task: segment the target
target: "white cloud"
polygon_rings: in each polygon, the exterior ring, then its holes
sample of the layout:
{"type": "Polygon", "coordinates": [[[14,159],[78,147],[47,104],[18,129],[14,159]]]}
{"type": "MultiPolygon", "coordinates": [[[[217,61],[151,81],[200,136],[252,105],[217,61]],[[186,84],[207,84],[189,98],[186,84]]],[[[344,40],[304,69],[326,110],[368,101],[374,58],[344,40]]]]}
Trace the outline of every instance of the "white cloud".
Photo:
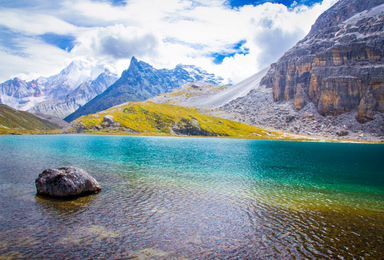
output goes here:
{"type": "Polygon", "coordinates": [[[50,15],[42,14],[31,13],[23,10],[11,9],[0,9],[0,25],[7,27],[13,31],[22,33],[26,35],[41,35],[46,33],[67,34],[73,34],[78,30],[77,27],[55,17],[50,15]]]}
{"type": "Polygon", "coordinates": [[[134,56],[159,68],[171,68],[178,64],[193,64],[237,82],[255,73],[276,60],[287,50],[308,33],[316,17],[338,0],[326,0],[311,7],[292,5],[289,9],[283,5],[267,3],[259,6],[246,6],[231,10],[224,0],[209,1],[167,0],[129,0],[125,5],[114,6],[106,2],[85,0],[67,0],[62,2],[57,11],[45,7],[30,9],[0,9],[0,25],[29,37],[21,49],[22,55],[15,55],[5,47],[0,48],[1,69],[0,82],[22,73],[33,73],[46,75],[52,71],[61,69],[73,59],[81,59],[108,64],[114,67],[120,72],[128,67],[130,58],[134,56]],[[74,48],[68,53],[56,47],[33,38],[44,33],[53,33],[61,35],[71,35],[77,38],[74,48]],[[231,46],[245,40],[248,53],[236,54],[223,60],[222,64],[218,65],[213,63],[212,53],[229,53],[234,52],[231,46]],[[39,64],[33,68],[32,63],[39,64]]]}
{"type": "Polygon", "coordinates": [[[36,39],[25,37],[17,39],[19,42],[19,48],[23,51],[12,51],[6,48],[0,47],[0,56],[1,60],[0,65],[0,78],[4,81],[17,76],[22,79],[27,80],[35,79],[40,76],[50,76],[59,73],[61,69],[68,65],[74,57],[69,53],[36,39]]]}
{"type": "Polygon", "coordinates": [[[72,51],[76,55],[86,56],[90,54],[95,57],[100,57],[111,61],[122,59],[129,59],[135,55],[140,56],[151,55],[155,55],[157,46],[160,41],[156,35],[151,32],[146,31],[140,28],[131,26],[125,26],[118,24],[113,26],[109,26],[104,28],[96,28],[86,31],[78,37],[79,45],[72,51]]]}

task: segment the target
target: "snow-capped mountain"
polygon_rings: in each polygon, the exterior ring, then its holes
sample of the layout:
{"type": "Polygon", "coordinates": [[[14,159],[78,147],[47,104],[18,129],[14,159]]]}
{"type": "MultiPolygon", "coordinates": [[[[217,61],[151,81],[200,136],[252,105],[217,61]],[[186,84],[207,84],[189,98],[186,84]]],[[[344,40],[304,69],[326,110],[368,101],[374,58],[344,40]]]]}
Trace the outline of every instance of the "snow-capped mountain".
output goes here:
{"type": "Polygon", "coordinates": [[[38,103],[47,99],[43,92],[43,86],[39,84],[37,80],[33,80],[29,82],[27,82],[16,77],[16,78],[12,79],[0,84],[0,103],[5,104],[9,106],[18,110],[26,110],[38,103]]]}
{"type": "Polygon", "coordinates": [[[96,96],[100,94],[112,84],[117,80],[117,75],[113,73],[106,69],[105,71],[98,76],[95,80],[91,81],[86,81],[82,83],[75,89],[69,94],[61,98],[57,98],[43,102],[37,104],[27,111],[33,113],[41,113],[46,114],[53,115],[59,118],[63,118],[67,116],[72,113],[92,99],[96,96]]]}
{"type": "Polygon", "coordinates": [[[126,102],[130,102],[143,101],[153,97],[161,93],[165,93],[170,92],[174,89],[180,87],[186,83],[198,81],[204,81],[211,84],[222,85],[225,80],[195,66],[189,65],[178,65],[173,69],[156,69],[147,63],[138,60],[134,57],[132,57],[129,68],[123,72],[121,78],[119,79],[105,91],[64,119],[68,122],[70,122],[83,115],[95,113],[126,102]]]}
{"type": "Polygon", "coordinates": [[[104,71],[104,68],[101,66],[93,66],[87,62],[79,61],[73,61],[72,63],[62,70],[59,74],[46,78],[41,77],[36,81],[42,85],[43,85],[43,91],[47,93],[52,97],[58,97],[66,95],[70,93],[81,84],[85,82],[89,82],[95,79],[98,75],[104,71]]]}
{"type": "Polygon", "coordinates": [[[0,84],[0,103],[8,105],[19,110],[27,110],[34,113],[39,112],[56,116],[61,118],[75,111],[79,106],[83,105],[97,95],[101,93],[119,77],[100,66],[94,66],[89,63],[78,61],[73,61],[69,66],[62,70],[59,74],[48,77],[39,77],[38,79],[27,82],[18,78],[12,79],[0,84]],[[80,86],[85,83],[87,86],[80,86]]]}

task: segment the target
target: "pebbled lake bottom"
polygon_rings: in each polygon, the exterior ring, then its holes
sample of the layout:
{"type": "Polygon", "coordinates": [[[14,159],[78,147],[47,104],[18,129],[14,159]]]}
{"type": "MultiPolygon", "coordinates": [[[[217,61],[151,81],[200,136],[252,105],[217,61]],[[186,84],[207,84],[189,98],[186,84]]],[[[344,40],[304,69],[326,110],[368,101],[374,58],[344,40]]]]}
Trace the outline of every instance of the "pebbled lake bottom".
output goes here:
{"type": "Polygon", "coordinates": [[[0,136],[0,258],[29,259],[270,259],[380,259],[384,257],[384,146],[373,144],[322,143],[191,138],[113,136],[58,135],[54,136],[0,136]],[[97,179],[103,189],[100,194],[69,200],[59,200],[36,196],[34,181],[38,174],[48,167],[76,166],[84,169],[97,179]]]}

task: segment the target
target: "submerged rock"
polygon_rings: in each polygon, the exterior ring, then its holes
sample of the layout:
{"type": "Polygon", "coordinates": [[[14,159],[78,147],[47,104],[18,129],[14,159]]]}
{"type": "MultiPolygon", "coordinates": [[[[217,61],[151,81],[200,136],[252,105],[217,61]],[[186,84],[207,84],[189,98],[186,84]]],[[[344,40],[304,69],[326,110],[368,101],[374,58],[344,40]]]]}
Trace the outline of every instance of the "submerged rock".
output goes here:
{"type": "Polygon", "coordinates": [[[95,179],[84,170],[77,167],[67,166],[69,167],[62,167],[55,169],[50,168],[45,170],[41,173],[39,175],[35,182],[37,194],[52,197],[57,197],[59,198],[95,194],[101,191],[101,187],[95,179]]]}

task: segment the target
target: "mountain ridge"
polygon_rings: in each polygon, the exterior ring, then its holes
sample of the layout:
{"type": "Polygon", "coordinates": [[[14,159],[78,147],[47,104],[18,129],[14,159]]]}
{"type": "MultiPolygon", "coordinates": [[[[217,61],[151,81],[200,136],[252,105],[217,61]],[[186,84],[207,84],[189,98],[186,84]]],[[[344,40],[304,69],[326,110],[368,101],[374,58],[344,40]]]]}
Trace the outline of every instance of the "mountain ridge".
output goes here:
{"type": "Polygon", "coordinates": [[[189,82],[200,80],[215,84],[219,84],[224,81],[222,78],[214,76],[199,68],[192,65],[178,65],[173,69],[156,69],[149,64],[142,61],[138,61],[135,57],[132,57],[130,64],[127,70],[124,71],[119,79],[105,91],[64,119],[68,122],[70,122],[83,115],[95,113],[123,103],[143,101],[162,93],[166,93],[189,82]]]}
{"type": "Polygon", "coordinates": [[[57,74],[47,77],[41,77],[27,82],[16,77],[0,84],[0,103],[8,105],[16,109],[27,111],[34,113],[43,113],[59,117],[63,117],[69,114],[98,94],[102,92],[117,79],[117,75],[112,73],[101,66],[95,66],[89,63],[75,60],[57,74]],[[95,91],[98,93],[93,93],[90,90],[81,97],[72,94],[81,84],[86,83],[90,84],[103,74],[109,74],[110,82],[106,82],[101,90],[95,91]],[[63,102],[70,103],[67,107],[64,106],[60,107],[63,102]]]}
{"type": "Polygon", "coordinates": [[[26,111],[33,113],[43,113],[55,116],[59,118],[63,118],[67,116],[72,113],[92,99],[96,96],[100,94],[112,84],[116,81],[117,76],[106,69],[105,71],[100,74],[97,78],[90,82],[88,81],[82,83],[74,89],[68,94],[60,98],[57,98],[39,103],[26,111]]]}

